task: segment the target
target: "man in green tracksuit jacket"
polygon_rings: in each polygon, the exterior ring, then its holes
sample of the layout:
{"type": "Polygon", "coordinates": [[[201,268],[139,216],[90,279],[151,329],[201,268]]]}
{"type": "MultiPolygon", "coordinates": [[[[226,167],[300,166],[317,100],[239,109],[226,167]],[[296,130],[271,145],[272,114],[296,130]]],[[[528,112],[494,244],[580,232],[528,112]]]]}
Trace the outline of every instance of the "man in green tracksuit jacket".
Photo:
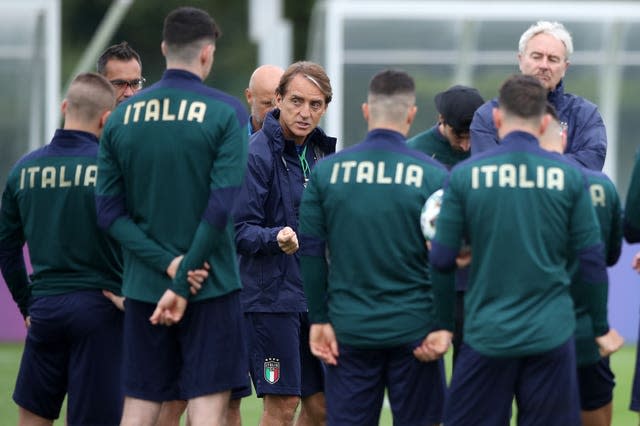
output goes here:
{"type": "Polygon", "coordinates": [[[121,104],[109,119],[101,140],[98,164],[97,206],[99,223],[122,244],[124,251],[123,293],[127,297],[125,314],[124,389],[126,397],[122,425],[154,424],[162,401],[188,399],[190,416],[195,425],[204,422],[221,423],[230,390],[246,383],[247,364],[236,361],[246,359],[239,301],[240,279],[236,260],[232,211],[246,168],[247,116],[245,108],[237,99],[202,84],[211,69],[218,29],[212,18],[199,8],[183,7],[170,12],[164,23],[162,49],[168,67],[160,81],[121,104]],[[189,273],[207,264],[211,270],[196,295],[190,296],[189,273]],[[154,327],[149,320],[155,324],[176,325],[172,327],[154,327]]]}
{"type": "MultiPolygon", "coordinates": [[[[480,418],[485,425],[508,424],[514,394],[518,403],[518,421],[525,424],[532,419],[551,425],[580,424],[574,341],[575,317],[569,288],[570,276],[566,268],[570,253],[575,253],[589,293],[589,312],[593,320],[593,332],[604,353],[616,350],[606,319],[606,268],[597,220],[586,187],[586,180],[582,171],[555,154],[541,149],[537,139],[548,125],[549,117],[545,115],[546,91],[535,77],[519,75],[508,78],[500,89],[499,108],[494,110],[494,119],[503,143],[499,147],[460,163],[452,171],[445,193],[430,256],[431,265],[441,272],[452,272],[463,238],[470,242],[472,255],[469,285],[465,298],[465,314],[464,341],[458,358],[445,408],[444,421],[447,425],[476,424],[480,418]]],[[[440,321],[445,329],[430,334],[426,340],[425,355],[446,349],[451,335],[452,312],[444,309],[452,304],[454,288],[436,273],[432,278],[437,306],[442,307],[440,321]]]]}
{"type": "Polygon", "coordinates": [[[447,175],[446,169],[434,160],[406,146],[405,138],[416,111],[413,79],[403,71],[387,70],[375,75],[370,82],[368,99],[362,110],[370,131],[364,141],[318,163],[304,192],[300,210],[301,267],[311,323],[310,344],[312,352],[328,364],[325,379],[325,395],[327,403],[327,424],[377,425],[385,388],[387,388],[395,422],[399,424],[436,424],[441,422],[444,387],[442,362],[419,362],[412,352],[435,326],[431,290],[428,280],[428,254],[419,224],[421,209],[429,195],[441,187],[447,175]]]}

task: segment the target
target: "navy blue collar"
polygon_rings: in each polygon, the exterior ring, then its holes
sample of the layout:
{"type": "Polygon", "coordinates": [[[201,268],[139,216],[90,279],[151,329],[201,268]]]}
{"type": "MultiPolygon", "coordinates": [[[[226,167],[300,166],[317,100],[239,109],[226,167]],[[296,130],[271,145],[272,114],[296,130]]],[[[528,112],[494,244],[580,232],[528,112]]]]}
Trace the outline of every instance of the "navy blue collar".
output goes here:
{"type": "Polygon", "coordinates": [[[381,138],[389,142],[396,143],[402,143],[402,144],[406,143],[406,137],[399,132],[393,130],[387,129],[383,129],[377,128],[379,129],[374,129],[368,132],[367,136],[367,140],[376,140],[381,138]]]}
{"type": "Polygon", "coordinates": [[[550,103],[552,103],[558,110],[563,99],[564,91],[563,79],[558,84],[555,88],[555,89],[548,93],[548,94],[547,98],[550,103]]]}
{"type": "Polygon", "coordinates": [[[502,139],[501,143],[504,145],[508,145],[514,143],[521,144],[525,143],[531,145],[539,146],[539,141],[537,137],[530,133],[523,131],[516,130],[509,133],[502,139]]]}
{"type": "Polygon", "coordinates": [[[51,142],[52,144],[59,145],[76,145],[80,143],[90,142],[93,143],[98,144],[99,141],[97,136],[94,134],[89,132],[77,130],[61,129],[57,129],[51,142]]]}
{"type": "Polygon", "coordinates": [[[203,82],[201,78],[195,74],[189,71],[182,69],[173,68],[165,70],[163,74],[162,79],[168,78],[173,79],[178,79],[191,80],[199,82],[203,82]]]}

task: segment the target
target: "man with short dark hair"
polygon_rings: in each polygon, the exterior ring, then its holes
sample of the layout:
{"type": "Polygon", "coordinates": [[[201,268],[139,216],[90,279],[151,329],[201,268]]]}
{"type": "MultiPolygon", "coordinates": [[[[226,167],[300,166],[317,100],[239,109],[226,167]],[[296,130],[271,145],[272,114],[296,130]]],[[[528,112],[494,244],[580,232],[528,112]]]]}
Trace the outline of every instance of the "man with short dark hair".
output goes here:
{"type": "Polygon", "coordinates": [[[383,70],[370,80],[367,102],[361,108],[370,129],[364,141],[325,159],[313,170],[300,207],[300,234],[305,244],[301,245],[301,265],[311,324],[309,343],[313,353],[327,364],[325,379],[328,425],[378,425],[384,394],[387,389],[395,424],[433,425],[441,422],[445,385],[443,361],[421,362],[414,356],[414,350],[435,326],[434,322],[431,287],[428,283],[428,254],[419,225],[421,209],[430,194],[442,187],[447,174],[445,167],[425,155],[406,146],[406,137],[416,113],[414,81],[405,71],[383,70]]]}
{"type": "Polygon", "coordinates": [[[247,365],[239,297],[240,283],[236,260],[232,212],[246,167],[246,126],[248,118],[245,108],[237,99],[203,84],[212,67],[219,29],[207,12],[193,7],[181,7],[170,12],[164,20],[162,48],[168,66],[161,80],[115,111],[108,123],[100,143],[97,201],[99,224],[121,243],[125,254],[123,292],[126,297],[123,376],[125,397],[122,425],[151,426],[156,422],[162,401],[188,400],[188,415],[192,424],[224,424],[230,390],[245,384],[247,365]],[[199,290],[190,294],[190,277],[209,266],[211,272],[204,275],[199,290]]]}
{"type": "Polygon", "coordinates": [[[115,90],[103,76],[87,72],[74,78],[62,103],[64,127],[57,130],[50,143],[24,156],[11,171],[3,194],[0,215],[0,270],[29,328],[13,397],[19,408],[19,425],[51,425],[59,415],[64,398],[68,396],[67,423],[71,425],[118,425],[122,410],[121,372],[122,356],[122,298],[117,296],[121,291],[122,256],[118,245],[98,228],[96,221],[95,194],[97,167],[98,138],[115,103],[115,90]],[[33,274],[28,276],[22,249],[28,242],[33,274]]]}
{"type": "Polygon", "coordinates": [[[465,295],[465,323],[464,342],[459,353],[445,406],[444,423],[451,426],[481,423],[489,425],[508,424],[514,395],[518,405],[518,423],[526,424],[567,425],[581,424],[574,341],[575,317],[570,290],[571,277],[567,267],[571,254],[577,260],[592,322],[592,330],[603,357],[617,350],[619,342],[609,329],[606,312],[607,275],[599,229],[582,170],[563,159],[540,148],[538,139],[548,126],[549,116],[545,114],[547,90],[534,76],[516,75],[506,80],[500,88],[499,107],[494,109],[493,117],[501,142],[500,146],[454,167],[446,187],[430,255],[431,268],[441,272],[433,276],[435,300],[442,329],[430,333],[420,351],[425,360],[445,353],[450,343],[453,315],[454,286],[441,273],[453,271],[464,236],[471,246],[472,257],[468,289],[465,295]]]}
{"type": "Polygon", "coordinates": [[[469,127],[474,113],[484,102],[483,98],[475,88],[459,85],[455,85],[445,91],[438,93],[434,99],[438,115],[438,123],[428,130],[418,134],[407,141],[409,146],[422,152],[440,162],[449,169],[459,162],[469,157],[470,144],[469,127]]]}
{"type": "MultiPolygon", "coordinates": [[[[470,156],[470,143],[469,128],[475,111],[485,102],[480,94],[475,88],[460,85],[456,85],[440,93],[435,96],[434,100],[438,114],[438,124],[408,140],[407,144],[411,147],[424,153],[442,164],[449,169],[470,156]]],[[[453,362],[455,362],[463,337],[463,326],[464,320],[463,313],[464,293],[466,289],[468,278],[468,268],[465,267],[456,272],[456,322],[453,340],[453,362]]]]}
{"type": "Polygon", "coordinates": [[[140,56],[126,41],[120,43],[109,47],[102,53],[97,62],[97,72],[109,80],[116,90],[116,98],[118,104],[124,101],[142,89],[145,79],[141,76],[142,66],[140,56]]]}

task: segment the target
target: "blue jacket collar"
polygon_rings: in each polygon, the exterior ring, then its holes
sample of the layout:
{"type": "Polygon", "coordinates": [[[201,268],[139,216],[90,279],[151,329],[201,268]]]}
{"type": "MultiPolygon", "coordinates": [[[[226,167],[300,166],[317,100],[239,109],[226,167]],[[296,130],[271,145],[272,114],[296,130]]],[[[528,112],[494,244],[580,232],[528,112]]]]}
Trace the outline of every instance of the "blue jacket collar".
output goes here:
{"type": "Polygon", "coordinates": [[[388,129],[384,129],[378,128],[379,129],[374,129],[368,132],[366,140],[376,140],[381,139],[393,143],[406,143],[406,137],[400,133],[396,131],[388,129]]]}
{"type": "Polygon", "coordinates": [[[57,145],[75,145],[88,142],[98,144],[99,141],[97,136],[93,133],[77,130],[61,129],[57,129],[51,142],[52,144],[57,145]]]}
{"type": "Polygon", "coordinates": [[[555,89],[548,93],[547,100],[552,104],[559,110],[563,101],[564,97],[564,90],[563,79],[558,84],[555,89]]]}
{"type": "Polygon", "coordinates": [[[515,143],[522,145],[522,144],[539,146],[539,140],[533,134],[523,131],[516,130],[509,133],[503,138],[501,143],[504,145],[509,145],[513,146],[513,141],[517,141],[515,143]]]}
{"type": "MultiPolygon", "coordinates": [[[[268,113],[265,117],[262,129],[272,145],[272,151],[281,154],[284,150],[287,142],[282,131],[282,128],[279,122],[280,110],[276,108],[268,113]]],[[[335,152],[336,138],[327,136],[321,128],[316,127],[307,138],[307,143],[310,142],[318,147],[323,153],[327,154],[335,152]]]]}
{"type": "Polygon", "coordinates": [[[189,71],[181,69],[166,69],[163,74],[162,79],[168,78],[173,79],[179,79],[192,80],[202,82],[201,78],[195,74],[189,71]]]}

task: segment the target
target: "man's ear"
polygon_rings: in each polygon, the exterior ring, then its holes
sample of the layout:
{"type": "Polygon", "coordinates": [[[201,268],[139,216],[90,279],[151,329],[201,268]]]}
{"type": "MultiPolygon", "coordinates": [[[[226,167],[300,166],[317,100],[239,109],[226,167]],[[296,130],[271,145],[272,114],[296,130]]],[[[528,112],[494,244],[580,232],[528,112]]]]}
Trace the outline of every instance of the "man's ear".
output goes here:
{"type": "Polygon", "coordinates": [[[105,110],[100,117],[99,128],[101,130],[103,129],[106,123],[108,118],[110,115],[112,111],[110,110],[105,110]]]}
{"type": "Polygon", "coordinates": [[[369,120],[369,108],[368,103],[364,102],[366,103],[362,103],[361,108],[364,119],[368,122],[369,120]]]}
{"type": "Polygon", "coordinates": [[[496,129],[498,129],[502,126],[503,120],[502,113],[499,108],[494,107],[492,110],[492,116],[496,129]]]}
{"type": "Polygon", "coordinates": [[[551,115],[549,114],[544,114],[540,122],[539,133],[541,135],[545,133],[552,119],[551,115]]]}
{"type": "Polygon", "coordinates": [[[418,111],[418,107],[416,105],[412,105],[414,106],[411,106],[408,112],[407,119],[407,123],[410,127],[413,122],[418,111]]]}
{"type": "Polygon", "coordinates": [[[61,106],[61,112],[63,116],[66,114],[66,111],[68,107],[68,102],[66,98],[62,101],[61,106]]]}
{"type": "Polygon", "coordinates": [[[213,44],[208,43],[203,46],[200,52],[200,63],[204,66],[206,66],[210,60],[212,65],[214,61],[215,45],[213,44]]]}

